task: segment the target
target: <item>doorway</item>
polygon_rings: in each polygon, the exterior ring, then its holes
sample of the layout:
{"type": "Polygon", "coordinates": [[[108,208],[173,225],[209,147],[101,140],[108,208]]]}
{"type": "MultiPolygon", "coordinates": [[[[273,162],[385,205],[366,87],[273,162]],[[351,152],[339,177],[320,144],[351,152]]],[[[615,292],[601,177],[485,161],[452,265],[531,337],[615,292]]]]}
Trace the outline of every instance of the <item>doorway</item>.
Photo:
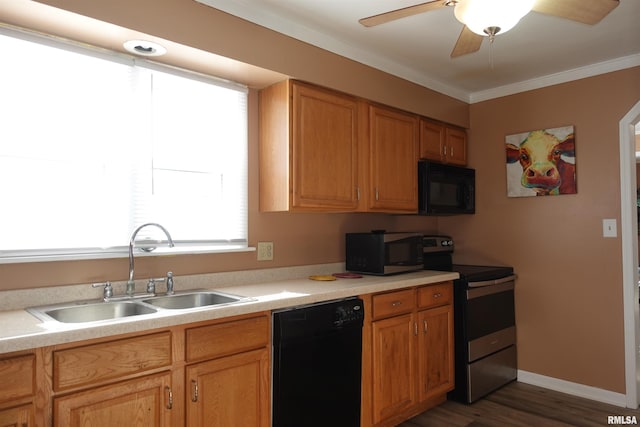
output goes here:
{"type": "Polygon", "coordinates": [[[622,118],[619,123],[620,149],[621,207],[621,227],[623,266],[623,276],[625,363],[626,405],[630,408],[638,408],[640,401],[640,329],[638,279],[638,233],[637,196],[635,148],[635,130],[640,121],[640,101],[622,118]]]}

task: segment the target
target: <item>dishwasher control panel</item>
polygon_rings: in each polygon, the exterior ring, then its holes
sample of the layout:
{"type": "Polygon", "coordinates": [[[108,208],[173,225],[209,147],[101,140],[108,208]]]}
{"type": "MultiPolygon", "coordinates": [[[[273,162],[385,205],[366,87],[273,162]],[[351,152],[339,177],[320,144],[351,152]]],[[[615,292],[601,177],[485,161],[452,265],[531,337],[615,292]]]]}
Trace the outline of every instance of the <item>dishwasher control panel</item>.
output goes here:
{"type": "Polygon", "coordinates": [[[346,300],[341,304],[336,306],[334,312],[334,325],[339,326],[345,323],[357,322],[361,322],[364,318],[364,310],[362,300],[358,299],[352,300],[346,300]]]}

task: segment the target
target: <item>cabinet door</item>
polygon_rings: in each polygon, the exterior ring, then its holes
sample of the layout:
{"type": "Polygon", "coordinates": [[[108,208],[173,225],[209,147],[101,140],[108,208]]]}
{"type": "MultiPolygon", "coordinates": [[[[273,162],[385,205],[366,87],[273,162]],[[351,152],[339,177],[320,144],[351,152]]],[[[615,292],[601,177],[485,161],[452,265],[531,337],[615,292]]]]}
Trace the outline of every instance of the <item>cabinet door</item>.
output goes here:
{"type": "Polygon", "coordinates": [[[446,128],[445,136],[446,142],[446,162],[454,164],[463,165],[467,165],[467,144],[466,133],[464,130],[452,128],[446,128]]]}
{"type": "Polygon", "coordinates": [[[417,212],[417,173],[419,124],[416,116],[398,111],[370,105],[369,123],[370,131],[370,184],[369,209],[374,211],[389,212],[417,212]]]}
{"type": "Polygon", "coordinates": [[[146,377],[75,393],[54,399],[54,427],[112,426],[153,427],[171,425],[171,410],[173,403],[170,372],[146,377]]]}
{"type": "Polygon", "coordinates": [[[186,384],[188,397],[187,406],[187,426],[218,427],[234,426],[253,427],[268,427],[270,423],[270,400],[269,387],[270,375],[268,350],[266,348],[193,365],[187,367],[186,384]]]}
{"type": "Polygon", "coordinates": [[[35,426],[34,417],[34,413],[32,405],[26,405],[15,408],[0,410],[0,427],[24,427],[35,426]]]}
{"type": "Polygon", "coordinates": [[[442,124],[432,122],[425,120],[420,120],[420,158],[439,162],[444,160],[445,128],[442,124]]]}
{"type": "Polygon", "coordinates": [[[394,415],[416,402],[415,380],[414,376],[415,366],[415,329],[414,315],[408,314],[372,322],[372,332],[373,348],[372,352],[373,374],[373,423],[378,423],[389,417],[394,415]]]}
{"type": "Polygon", "coordinates": [[[418,346],[418,356],[419,399],[422,401],[434,395],[441,394],[453,389],[454,383],[453,350],[453,324],[451,305],[418,312],[419,341],[418,346]]]}
{"type": "Polygon", "coordinates": [[[348,96],[307,86],[294,82],[292,87],[293,105],[292,130],[292,205],[297,208],[313,208],[337,210],[355,210],[357,206],[358,179],[357,158],[358,127],[357,122],[357,103],[355,99],[348,96]]]}

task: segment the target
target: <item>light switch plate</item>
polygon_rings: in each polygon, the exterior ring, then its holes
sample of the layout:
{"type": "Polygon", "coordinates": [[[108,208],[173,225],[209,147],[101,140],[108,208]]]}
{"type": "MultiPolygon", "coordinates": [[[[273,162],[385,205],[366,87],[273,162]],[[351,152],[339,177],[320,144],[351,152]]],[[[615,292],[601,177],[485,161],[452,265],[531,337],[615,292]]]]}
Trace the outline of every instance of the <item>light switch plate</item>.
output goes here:
{"type": "Polygon", "coordinates": [[[603,237],[608,237],[613,238],[617,237],[617,226],[616,219],[603,219],[602,225],[603,227],[603,237]]]}

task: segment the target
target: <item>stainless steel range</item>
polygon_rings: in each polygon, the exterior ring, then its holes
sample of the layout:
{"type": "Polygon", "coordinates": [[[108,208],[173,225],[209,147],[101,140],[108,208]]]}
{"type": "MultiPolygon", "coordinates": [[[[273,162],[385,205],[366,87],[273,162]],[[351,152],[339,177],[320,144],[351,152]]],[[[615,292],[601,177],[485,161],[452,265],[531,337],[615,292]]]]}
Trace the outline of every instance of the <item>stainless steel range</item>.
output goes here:
{"type": "Polygon", "coordinates": [[[467,403],[471,403],[513,380],[517,379],[516,329],[515,320],[514,297],[515,276],[512,267],[500,266],[467,265],[453,264],[452,257],[454,242],[450,236],[424,236],[423,244],[425,269],[458,272],[461,276],[454,284],[455,381],[455,389],[449,394],[449,398],[467,403]]]}

